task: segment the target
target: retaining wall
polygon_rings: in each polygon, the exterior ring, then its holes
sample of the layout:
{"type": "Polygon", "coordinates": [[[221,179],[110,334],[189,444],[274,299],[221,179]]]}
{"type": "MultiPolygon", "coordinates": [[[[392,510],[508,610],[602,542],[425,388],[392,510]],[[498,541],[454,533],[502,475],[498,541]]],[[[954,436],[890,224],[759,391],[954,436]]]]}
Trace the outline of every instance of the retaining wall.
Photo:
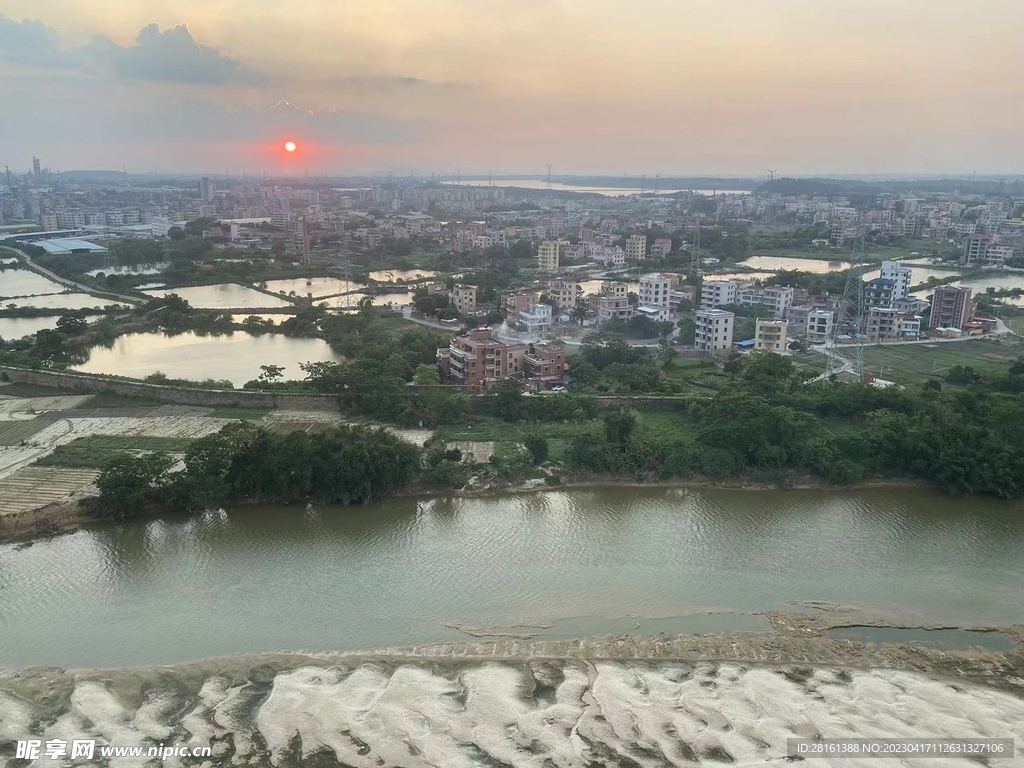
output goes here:
{"type": "Polygon", "coordinates": [[[83,394],[95,394],[106,393],[151,399],[169,403],[200,406],[223,406],[293,410],[338,411],[337,399],[333,395],[260,392],[248,390],[219,390],[162,385],[91,376],[84,374],[27,369],[0,365],[0,374],[6,374],[9,381],[51,387],[83,394]]]}

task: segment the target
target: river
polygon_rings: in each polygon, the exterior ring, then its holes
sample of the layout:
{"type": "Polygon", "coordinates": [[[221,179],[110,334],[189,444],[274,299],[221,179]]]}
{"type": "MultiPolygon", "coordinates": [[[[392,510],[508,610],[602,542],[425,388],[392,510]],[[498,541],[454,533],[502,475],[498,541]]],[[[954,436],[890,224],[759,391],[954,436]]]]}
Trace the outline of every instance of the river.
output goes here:
{"type": "Polygon", "coordinates": [[[672,632],[764,629],[764,618],[752,613],[769,609],[799,609],[807,601],[827,601],[860,607],[866,615],[912,622],[1000,625],[1024,622],[1024,517],[1021,505],[982,498],[956,499],[921,490],[793,491],[600,487],[465,499],[395,499],[355,508],[245,507],[203,516],[105,522],[24,548],[0,545],[0,665],[50,664],[88,666],[166,663],[250,651],[317,649],[352,650],[471,638],[457,628],[554,624],[534,631],[541,637],[600,635],[612,632],[672,632]]]}

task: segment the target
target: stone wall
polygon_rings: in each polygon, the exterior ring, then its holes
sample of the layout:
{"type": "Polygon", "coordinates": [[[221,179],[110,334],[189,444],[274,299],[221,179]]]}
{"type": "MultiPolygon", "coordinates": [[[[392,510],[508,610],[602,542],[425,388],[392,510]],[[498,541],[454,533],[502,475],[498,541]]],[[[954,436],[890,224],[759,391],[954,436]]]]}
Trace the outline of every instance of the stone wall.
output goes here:
{"type": "Polygon", "coordinates": [[[87,394],[105,393],[144,398],[175,404],[202,406],[222,406],[301,410],[338,411],[337,399],[331,395],[260,392],[248,390],[216,390],[162,385],[58,371],[34,370],[0,365],[0,375],[6,375],[8,381],[51,387],[73,392],[87,394]]]}

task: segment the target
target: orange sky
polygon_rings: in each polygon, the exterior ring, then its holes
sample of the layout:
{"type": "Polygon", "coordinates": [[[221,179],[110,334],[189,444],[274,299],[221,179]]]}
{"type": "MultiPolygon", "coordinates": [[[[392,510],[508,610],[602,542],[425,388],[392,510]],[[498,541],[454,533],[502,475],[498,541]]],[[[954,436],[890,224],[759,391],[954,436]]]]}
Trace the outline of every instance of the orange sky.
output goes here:
{"type": "Polygon", "coordinates": [[[1024,59],[1018,54],[1024,34],[1024,4],[1007,0],[889,2],[885,0],[524,0],[504,4],[487,0],[306,0],[300,4],[263,0],[5,0],[0,32],[0,99],[24,106],[1,145],[2,161],[22,169],[33,152],[55,167],[120,167],[190,171],[273,167],[277,159],[263,147],[289,135],[315,151],[301,157],[313,173],[417,168],[418,172],[537,172],[550,163],[561,173],[763,173],[768,166],[789,173],[1014,172],[1024,167],[1024,59]],[[98,110],[106,116],[67,135],[66,111],[98,110]],[[32,54],[42,38],[54,53],[44,58],[32,54]]]}

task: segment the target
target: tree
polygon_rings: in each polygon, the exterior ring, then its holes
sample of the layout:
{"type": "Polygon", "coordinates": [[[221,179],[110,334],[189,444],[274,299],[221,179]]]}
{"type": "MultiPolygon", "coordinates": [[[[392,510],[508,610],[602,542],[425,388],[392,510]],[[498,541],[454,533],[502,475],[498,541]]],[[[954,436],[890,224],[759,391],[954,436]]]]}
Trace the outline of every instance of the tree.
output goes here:
{"type": "Polygon", "coordinates": [[[273,365],[260,365],[261,374],[258,377],[258,381],[265,384],[270,384],[283,377],[284,367],[273,365]]]}
{"type": "Polygon", "coordinates": [[[637,425],[638,421],[636,412],[628,409],[622,409],[605,415],[603,419],[605,435],[608,442],[621,446],[628,442],[637,425]]]}
{"type": "Polygon", "coordinates": [[[167,236],[170,240],[175,241],[184,240],[187,236],[185,230],[178,226],[171,226],[167,232],[167,236]]]}
{"type": "Polygon", "coordinates": [[[287,248],[287,243],[283,240],[276,240],[271,246],[271,252],[275,258],[279,258],[284,255],[287,248]]]}
{"type": "Polygon", "coordinates": [[[116,515],[123,516],[139,512],[150,497],[166,484],[167,474],[174,463],[173,459],[165,453],[151,453],[138,456],[122,456],[114,459],[102,470],[97,478],[96,483],[102,505],[116,515]]]}
{"type": "Polygon", "coordinates": [[[503,379],[494,386],[486,397],[487,403],[493,413],[506,421],[513,422],[518,422],[522,417],[523,398],[521,384],[513,379],[503,379]]]}
{"type": "Polygon", "coordinates": [[[57,329],[66,334],[71,336],[75,336],[79,335],[87,330],[88,324],[84,314],[80,311],[72,311],[61,315],[57,322],[57,329]]]}
{"type": "Polygon", "coordinates": [[[530,455],[532,463],[536,465],[543,463],[548,456],[549,448],[547,439],[536,433],[528,433],[524,438],[523,444],[530,455]]]}
{"type": "Polygon", "coordinates": [[[413,383],[417,385],[437,385],[441,383],[440,373],[437,367],[426,364],[419,364],[413,376],[413,383]]]}
{"type": "Polygon", "coordinates": [[[658,351],[658,359],[664,369],[669,370],[673,369],[679,354],[677,349],[669,345],[664,345],[658,351]]]}

